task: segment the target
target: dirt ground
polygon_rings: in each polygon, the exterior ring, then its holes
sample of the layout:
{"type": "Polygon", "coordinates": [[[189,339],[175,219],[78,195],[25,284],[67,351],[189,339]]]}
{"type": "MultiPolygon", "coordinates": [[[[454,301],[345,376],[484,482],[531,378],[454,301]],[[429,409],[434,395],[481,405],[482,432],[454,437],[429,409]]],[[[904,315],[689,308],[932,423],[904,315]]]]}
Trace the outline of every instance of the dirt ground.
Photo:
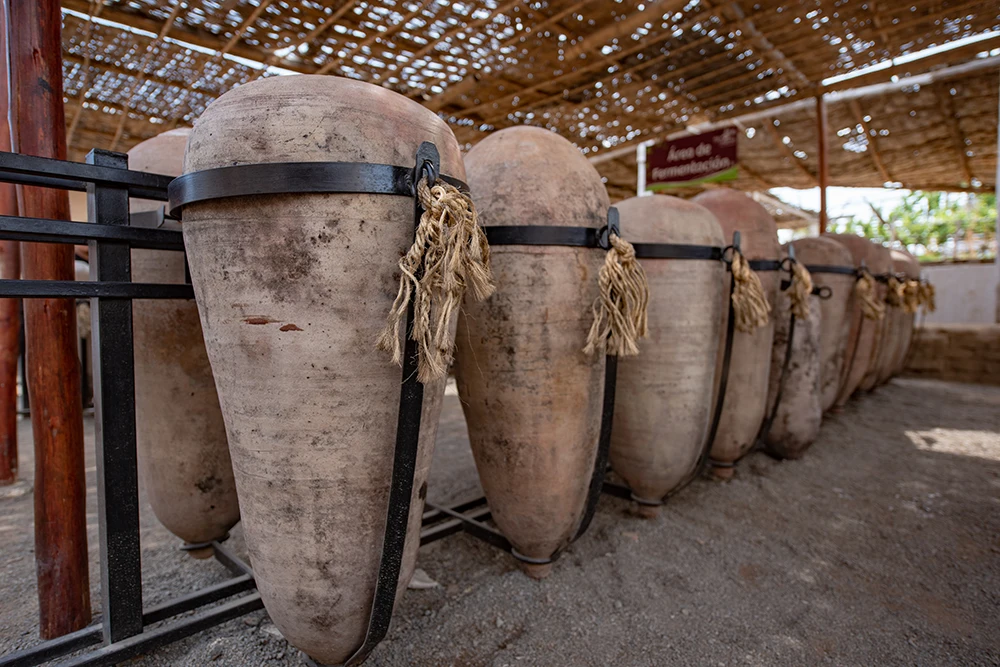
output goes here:
{"type": "MultiPolygon", "coordinates": [[[[825,420],[820,438],[801,461],[779,462],[755,453],[739,465],[736,480],[723,484],[701,479],[673,499],[656,520],[635,519],[627,502],[604,496],[589,532],[568,550],[545,582],[527,580],[508,557],[462,534],[421,549],[419,565],[439,587],[409,591],[399,605],[390,634],[368,665],[809,665],[1000,665],[1000,388],[898,379],[825,420]]],[[[0,494],[0,654],[37,642],[30,481],[0,494]]],[[[261,610],[135,660],[135,665],[302,665],[302,654],[287,645],[261,610]]],[[[147,606],[227,578],[228,572],[215,561],[194,561],[177,551],[178,541],[142,510],[145,598],[147,606]]],[[[479,488],[457,397],[447,397],[428,497],[437,503],[475,498],[479,488]]],[[[93,451],[89,453],[92,588],[99,605],[93,451]]],[[[31,477],[30,428],[22,428],[22,476],[31,477]]],[[[244,552],[239,527],[229,544],[244,552]]]]}

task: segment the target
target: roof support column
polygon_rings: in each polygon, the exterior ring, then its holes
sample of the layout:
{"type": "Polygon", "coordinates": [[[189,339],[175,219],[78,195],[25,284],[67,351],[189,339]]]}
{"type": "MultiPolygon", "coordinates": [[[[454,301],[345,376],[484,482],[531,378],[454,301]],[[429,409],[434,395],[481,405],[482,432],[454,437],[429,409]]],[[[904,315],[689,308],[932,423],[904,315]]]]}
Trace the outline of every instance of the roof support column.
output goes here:
{"type": "MultiPolygon", "coordinates": [[[[85,499],[86,492],[80,370],[77,348],[76,309],[74,299],[25,299],[27,371],[35,454],[34,493],[35,553],[38,588],[41,638],[50,639],[81,629],[91,621],[85,499]]],[[[14,150],[25,155],[66,159],[66,127],[63,103],[61,13],[60,0],[5,0],[10,70],[10,105],[12,113],[12,142],[14,150]]],[[[27,280],[75,280],[72,245],[21,242],[22,277],[27,280]]],[[[22,216],[69,221],[68,192],[47,188],[18,186],[22,216]]]]}
{"type": "Polygon", "coordinates": [[[829,179],[828,158],[828,135],[827,110],[824,96],[821,94],[816,97],[817,125],[818,159],[819,163],[817,177],[820,193],[819,228],[819,235],[826,233],[828,220],[827,199],[827,188],[829,179]]]}

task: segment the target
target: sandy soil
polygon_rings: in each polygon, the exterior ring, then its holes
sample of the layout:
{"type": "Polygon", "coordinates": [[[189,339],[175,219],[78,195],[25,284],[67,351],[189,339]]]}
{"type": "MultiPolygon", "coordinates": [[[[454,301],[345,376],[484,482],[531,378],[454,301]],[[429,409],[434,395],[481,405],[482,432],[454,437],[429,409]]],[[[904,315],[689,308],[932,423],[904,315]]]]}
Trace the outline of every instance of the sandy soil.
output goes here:
{"type": "MultiPolygon", "coordinates": [[[[568,550],[549,579],[538,583],[521,575],[510,558],[462,534],[423,548],[419,564],[439,587],[409,591],[399,605],[390,635],[368,662],[374,665],[745,665],[1000,664],[1000,432],[1000,388],[897,379],[825,420],[820,439],[800,462],[778,462],[756,453],[740,463],[736,480],[723,484],[699,479],[652,520],[634,518],[627,502],[604,496],[590,532],[568,550]]],[[[0,654],[32,644],[37,640],[30,482],[0,493],[0,654]]],[[[302,657],[283,640],[262,611],[164,648],[133,663],[139,665],[301,665],[302,657]]],[[[177,551],[178,543],[144,507],[142,515],[145,594],[147,606],[228,577],[214,561],[194,561],[177,551]]],[[[477,496],[478,486],[457,397],[447,398],[429,494],[431,501],[452,502],[477,496]]],[[[99,605],[96,525],[91,525],[92,571],[95,605],[99,605]]],[[[94,471],[91,451],[89,518],[95,521],[94,471]]],[[[21,468],[30,476],[31,460],[25,445],[21,468]]],[[[238,527],[230,544],[242,553],[242,537],[238,527]]],[[[31,443],[25,423],[21,443],[31,443]]]]}

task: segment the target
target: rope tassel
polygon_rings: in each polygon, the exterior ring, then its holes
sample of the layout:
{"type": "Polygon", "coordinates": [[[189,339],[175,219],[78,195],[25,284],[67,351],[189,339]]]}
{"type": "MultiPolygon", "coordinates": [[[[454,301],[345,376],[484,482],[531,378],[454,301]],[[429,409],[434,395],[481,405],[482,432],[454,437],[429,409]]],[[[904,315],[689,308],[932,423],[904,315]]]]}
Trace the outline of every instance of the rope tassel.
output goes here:
{"type": "Polygon", "coordinates": [[[798,319],[804,320],[808,318],[810,310],[809,298],[812,294],[813,284],[810,274],[803,264],[791,260],[791,283],[788,290],[792,314],[798,319]]]}
{"type": "Polygon", "coordinates": [[[855,284],[855,291],[860,301],[863,314],[867,319],[874,320],[880,320],[884,317],[885,309],[884,304],[880,303],[876,297],[876,282],[874,276],[863,267],[859,272],[857,280],[855,284]]]}
{"type": "Polygon", "coordinates": [[[395,364],[402,365],[403,355],[400,327],[405,320],[411,299],[414,305],[414,316],[411,339],[417,342],[419,351],[418,380],[424,384],[444,376],[451,362],[454,344],[450,329],[451,318],[460,305],[465,292],[468,288],[477,301],[490,297],[495,288],[490,265],[490,249],[471,198],[440,179],[431,188],[420,178],[416,193],[424,211],[417,227],[413,244],[399,262],[400,274],[399,290],[389,315],[386,327],[376,340],[377,349],[390,353],[395,364]]]}
{"type": "Polygon", "coordinates": [[[934,312],[936,309],[935,294],[935,289],[933,285],[924,281],[919,283],[919,299],[920,303],[924,308],[926,312],[934,312]]]}
{"type": "Polygon", "coordinates": [[[903,306],[904,296],[905,284],[893,275],[889,275],[887,279],[887,291],[885,301],[889,306],[898,308],[903,306]]]}
{"type": "Polygon", "coordinates": [[[645,273],[636,258],[633,246],[612,232],[609,236],[610,247],[599,275],[599,295],[592,307],[594,320],[589,332],[584,352],[589,355],[603,349],[606,354],[614,356],[633,356],[639,353],[637,341],[647,335],[647,312],[649,296],[645,273]]]}
{"type": "Polygon", "coordinates": [[[759,327],[764,326],[768,323],[771,307],[767,300],[760,280],[756,273],[750,269],[749,263],[738,250],[734,250],[731,267],[735,284],[731,297],[735,316],[735,326],[737,330],[746,333],[751,333],[759,327]]]}
{"type": "Polygon", "coordinates": [[[920,282],[916,280],[910,279],[905,282],[903,293],[903,307],[905,312],[909,314],[915,314],[918,310],[921,304],[920,295],[920,282]]]}

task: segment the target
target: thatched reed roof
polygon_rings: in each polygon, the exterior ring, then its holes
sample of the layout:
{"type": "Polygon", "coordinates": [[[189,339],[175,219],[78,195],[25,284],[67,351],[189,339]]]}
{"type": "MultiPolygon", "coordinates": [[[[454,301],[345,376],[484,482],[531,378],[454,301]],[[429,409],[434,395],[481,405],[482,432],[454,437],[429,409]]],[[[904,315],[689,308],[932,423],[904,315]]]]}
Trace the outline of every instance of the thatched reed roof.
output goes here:
{"type": "MultiPolygon", "coordinates": [[[[422,0],[63,0],[65,83],[71,159],[80,159],[92,146],[120,150],[179,124],[191,124],[212,100],[233,86],[283,71],[340,75],[377,83],[417,99],[450,120],[461,142],[470,146],[495,129],[521,123],[544,125],[575,141],[589,157],[695,124],[727,119],[816,95],[964,62],[1000,47],[1000,4],[989,0],[489,0],[474,2],[422,0]],[[903,64],[908,54],[978,35],[979,41],[903,64]],[[830,77],[862,73],[846,81],[830,77]]],[[[994,181],[997,81],[995,70],[915,91],[830,106],[831,175],[833,184],[866,185],[899,182],[906,186],[955,189],[994,181]],[[853,139],[856,149],[838,150],[853,139]]],[[[740,184],[752,190],[774,185],[812,186],[815,172],[815,123],[807,109],[754,124],[741,146],[744,166],[740,184]]],[[[613,195],[634,189],[634,156],[601,164],[613,195]]]]}

